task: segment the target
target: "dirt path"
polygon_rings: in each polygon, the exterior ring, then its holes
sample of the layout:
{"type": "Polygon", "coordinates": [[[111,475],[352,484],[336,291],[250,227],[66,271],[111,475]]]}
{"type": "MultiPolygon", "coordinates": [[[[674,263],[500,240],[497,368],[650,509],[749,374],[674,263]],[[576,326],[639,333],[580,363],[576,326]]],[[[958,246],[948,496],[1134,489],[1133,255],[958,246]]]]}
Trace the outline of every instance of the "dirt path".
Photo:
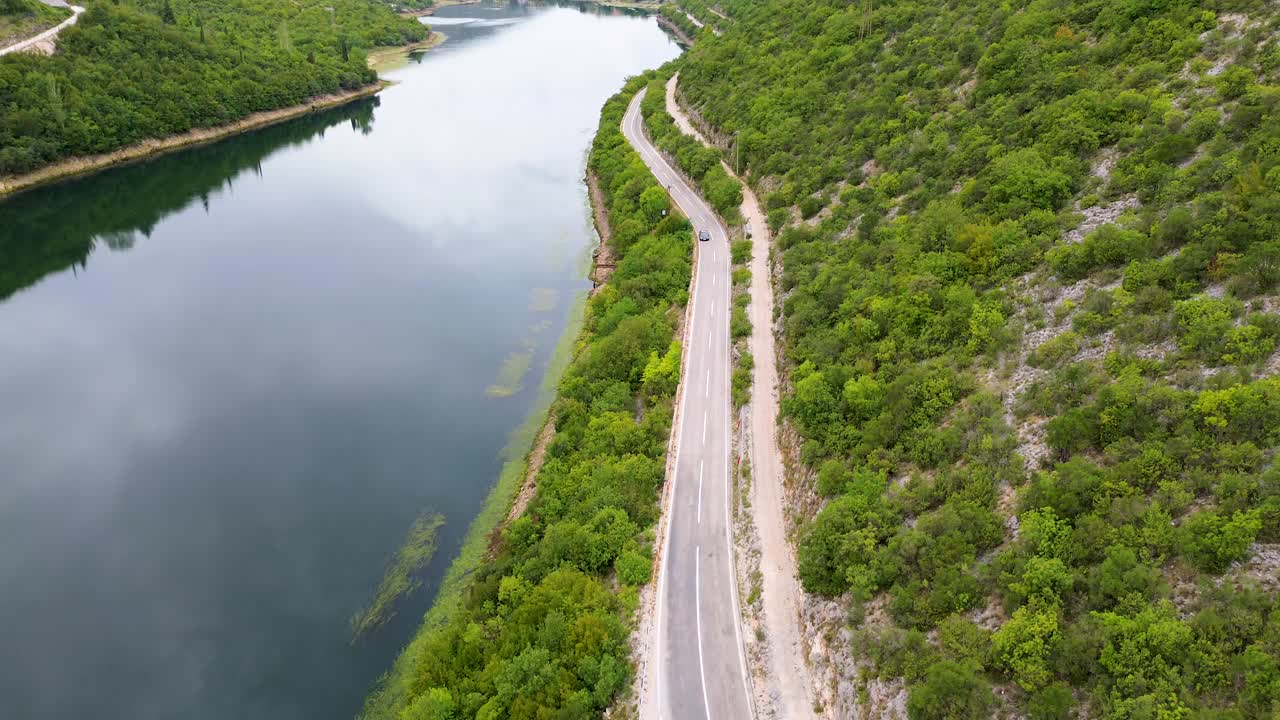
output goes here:
{"type": "MultiPolygon", "coordinates": [[[[768,694],[774,701],[775,717],[804,720],[815,718],[800,629],[803,594],[797,580],[794,555],[787,538],[783,463],[777,444],[778,384],[773,329],[774,304],[770,255],[771,240],[765,216],[753,191],[744,182],[744,199],[740,210],[753,230],[751,301],[748,310],[753,327],[749,345],[754,358],[750,425],[753,469],[752,506],[761,546],[762,600],[769,651],[768,694]]],[[[677,73],[667,84],[667,109],[680,129],[706,143],[676,100],[677,73]]]]}
{"type": "Polygon", "coordinates": [[[56,48],[56,38],[61,31],[77,22],[80,15],[85,12],[85,8],[76,6],[47,2],[45,4],[56,7],[67,7],[71,10],[72,15],[57,25],[37,35],[4,48],[0,48],[0,56],[15,52],[22,52],[27,51],[40,53],[51,56],[56,48]]]}
{"type": "MultiPolygon", "coordinates": [[[[707,27],[704,22],[703,22],[687,11],[683,11],[683,13],[691,23],[695,25],[698,29],[703,29],[707,27]]],[[[710,26],[710,30],[717,36],[721,36],[722,34],[720,30],[714,26],[710,26]]]]}

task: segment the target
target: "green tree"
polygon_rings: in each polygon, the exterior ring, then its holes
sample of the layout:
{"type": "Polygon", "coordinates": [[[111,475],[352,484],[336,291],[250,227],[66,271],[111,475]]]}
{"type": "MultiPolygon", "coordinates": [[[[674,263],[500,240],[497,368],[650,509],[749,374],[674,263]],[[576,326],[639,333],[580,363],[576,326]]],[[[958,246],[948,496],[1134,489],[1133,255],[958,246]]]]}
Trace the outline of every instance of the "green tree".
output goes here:
{"type": "Polygon", "coordinates": [[[1008,671],[1018,685],[1028,692],[1035,692],[1049,683],[1054,675],[1049,666],[1049,658],[1060,638],[1058,612],[1056,607],[1033,603],[1017,609],[1012,616],[992,637],[993,654],[996,661],[1001,667],[1008,671]]]}
{"type": "Polygon", "coordinates": [[[429,688],[423,693],[400,714],[400,720],[455,720],[457,711],[457,705],[449,691],[443,688],[429,688]]]}
{"type": "Polygon", "coordinates": [[[667,195],[660,187],[649,187],[641,193],[639,200],[640,207],[650,225],[655,225],[665,216],[669,209],[669,203],[667,195]]]}

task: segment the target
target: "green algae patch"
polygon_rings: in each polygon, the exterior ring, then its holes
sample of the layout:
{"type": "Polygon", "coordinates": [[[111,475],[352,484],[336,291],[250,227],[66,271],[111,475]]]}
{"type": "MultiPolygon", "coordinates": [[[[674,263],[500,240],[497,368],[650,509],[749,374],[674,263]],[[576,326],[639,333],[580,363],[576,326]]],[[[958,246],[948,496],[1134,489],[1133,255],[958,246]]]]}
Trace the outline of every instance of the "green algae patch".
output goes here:
{"type": "Polygon", "coordinates": [[[369,604],[354,615],[351,620],[353,643],[366,633],[382,625],[394,616],[394,605],[400,599],[412,593],[423,583],[417,575],[433,558],[437,549],[437,532],[445,523],[444,514],[428,512],[419,516],[412,525],[402,546],[395,555],[369,604]]]}
{"type": "Polygon", "coordinates": [[[486,396],[498,398],[510,397],[522,389],[522,382],[530,367],[533,356],[533,348],[528,346],[526,350],[511,353],[504,362],[499,371],[496,381],[486,389],[486,396]]]}
{"type": "Polygon", "coordinates": [[[534,288],[531,292],[529,306],[530,312],[541,313],[548,313],[555,309],[558,303],[558,291],[553,288],[534,288]]]}

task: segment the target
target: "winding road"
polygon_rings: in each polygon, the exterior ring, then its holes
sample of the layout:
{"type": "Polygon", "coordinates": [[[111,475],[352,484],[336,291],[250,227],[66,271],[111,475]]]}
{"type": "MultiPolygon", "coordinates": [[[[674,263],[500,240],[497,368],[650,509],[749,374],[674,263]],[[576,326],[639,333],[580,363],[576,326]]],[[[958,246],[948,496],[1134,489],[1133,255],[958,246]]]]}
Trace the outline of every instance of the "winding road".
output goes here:
{"type": "MultiPolygon", "coordinates": [[[[749,344],[754,361],[749,416],[750,454],[753,477],[751,508],[760,543],[760,568],[767,569],[762,578],[761,608],[768,641],[762,676],[755,676],[756,697],[767,716],[799,720],[818,720],[810,690],[802,629],[802,594],[787,533],[786,496],[782,458],[777,445],[778,411],[778,381],[774,339],[774,296],[770,281],[773,274],[770,259],[771,232],[763,210],[749,184],[743,183],[742,215],[754,229],[749,310],[752,331],[749,344]]],[[[666,88],[666,109],[681,131],[705,145],[711,146],[677,101],[678,72],[669,79],[666,88]]],[[[722,161],[725,172],[736,179],[733,169],[722,161]]]]}
{"type": "Polygon", "coordinates": [[[656,664],[654,687],[657,716],[663,720],[750,720],[754,714],[741,635],[731,533],[729,324],[731,279],[727,233],[712,210],[668,163],[645,135],[640,110],[644,89],[635,95],[623,119],[623,134],[697,230],[708,230],[712,239],[699,243],[690,322],[684,347],[686,362],[675,440],[676,459],[657,589],[657,606],[654,621],[656,664]]]}

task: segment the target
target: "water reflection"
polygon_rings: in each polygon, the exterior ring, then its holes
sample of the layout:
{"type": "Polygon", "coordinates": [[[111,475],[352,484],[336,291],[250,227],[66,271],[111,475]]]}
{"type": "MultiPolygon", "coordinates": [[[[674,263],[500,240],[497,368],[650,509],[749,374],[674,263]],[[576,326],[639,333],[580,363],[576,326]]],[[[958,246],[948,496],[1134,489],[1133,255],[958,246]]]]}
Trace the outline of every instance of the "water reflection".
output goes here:
{"type": "Polygon", "coordinates": [[[603,102],[627,77],[673,57],[678,51],[651,21],[564,9],[503,6],[441,8],[456,17],[525,17],[513,25],[459,30],[422,62],[393,72],[397,84],[368,102],[90,178],[31,192],[0,207],[0,424],[0,719],[214,720],[336,720],[350,717],[413,629],[497,473],[507,434],[524,419],[575,296],[589,287],[574,259],[587,257],[593,238],[581,172],[603,102]],[[438,558],[424,573],[424,590],[401,604],[390,623],[353,648],[347,620],[366,601],[410,524],[425,508],[446,514],[438,558]],[[516,353],[528,376],[506,378],[516,353]]]}
{"type": "Polygon", "coordinates": [[[366,135],[372,132],[374,113],[380,101],[373,97],[328,111],[308,115],[240,137],[233,142],[206,145],[163,156],[152,161],[120,167],[99,174],[22,194],[0,205],[0,303],[48,275],[69,269],[75,272],[85,269],[96,245],[117,252],[133,248],[139,235],[149,238],[154,228],[166,217],[185,208],[198,198],[207,213],[211,201],[232,190],[237,178],[248,171],[261,178],[263,159],[284,148],[301,146],[323,137],[328,129],[349,121],[351,130],[366,135]]]}

